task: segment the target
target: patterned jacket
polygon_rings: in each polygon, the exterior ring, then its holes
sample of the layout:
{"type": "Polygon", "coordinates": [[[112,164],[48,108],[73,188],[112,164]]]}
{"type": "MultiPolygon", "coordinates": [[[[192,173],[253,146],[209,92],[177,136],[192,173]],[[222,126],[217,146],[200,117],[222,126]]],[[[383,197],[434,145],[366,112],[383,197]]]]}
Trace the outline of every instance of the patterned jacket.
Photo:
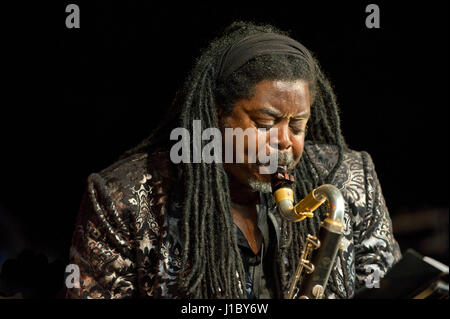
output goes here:
{"type": "MultiPolygon", "coordinates": [[[[172,209],[168,200],[168,181],[170,177],[166,153],[152,154],[150,162],[147,153],[140,153],[121,160],[100,172],[88,176],[87,187],[76,222],[70,253],[71,263],[79,266],[81,277],[80,288],[68,288],[66,298],[177,298],[177,277],[181,261],[181,246],[178,225],[179,218],[166,213],[172,209]]],[[[368,153],[348,150],[344,155],[343,162],[332,183],[340,189],[345,200],[345,225],[342,246],[335,263],[329,282],[339,294],[328,292],[326,298],[353,297],[356,290],[364,286],[375,266],[382,277],[401,257],[399,246],[393,236],[392,225],[371,157],[368,153]]],[[[306,143],[305,149],[325,175],[337,161],[337,150],[334,146],[306,143]]],[[[283,274],[289,278],[292,274],[283,274]]],[[[282,287],[286,292],[289,287],[282,287]]]]}

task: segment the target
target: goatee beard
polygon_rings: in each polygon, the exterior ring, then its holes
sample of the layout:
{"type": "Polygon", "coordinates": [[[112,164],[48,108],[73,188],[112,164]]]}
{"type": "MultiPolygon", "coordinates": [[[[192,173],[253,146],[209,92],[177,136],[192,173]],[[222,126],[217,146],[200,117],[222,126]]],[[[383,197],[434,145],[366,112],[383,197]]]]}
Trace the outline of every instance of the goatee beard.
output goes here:
{"type": "Polygon", "coordinates": [[[251,189],[256,192],[268,193],[272,193],[272,189],[271,184],[266,182],[262,182],[258,180],[254,179],[249,179],[249,181],[248,182],[251,189]]]}
{"type": "MultiPolygon", "coordinates": [[[[272,193],[272,190],[271,183],[263,182],[253,178],[252,178],[250,179],[249,179],[248,183],[251,189],[256,192],[268,193],[272,193]]],[[[295,162],[293,157],[289,152],[281,151],[279,152],[278,153],[278,165],[286,166],[288,170],[293,170],[295,166],[295,162]]]]}

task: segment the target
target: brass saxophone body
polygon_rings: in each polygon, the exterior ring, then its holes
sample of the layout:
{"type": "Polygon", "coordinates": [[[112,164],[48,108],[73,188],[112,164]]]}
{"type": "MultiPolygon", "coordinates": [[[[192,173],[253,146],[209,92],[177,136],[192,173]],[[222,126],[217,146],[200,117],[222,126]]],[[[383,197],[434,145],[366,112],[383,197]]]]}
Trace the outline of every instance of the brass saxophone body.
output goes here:
{"type": "Polygon", "coordinates": [[[324,203],[326,203],[328,208],[326,218],[322,221],[318,236],[313,236],[308,233],[299,261],[296,271],[292,279],[289,291],[287,297],[289,299],[297,298],[304,299],[319,299],[323,298],[325,290],[341,241],[344,225],[344,212],[345,206],[343,197],[340,191],[335,186],[328,184],[321,185],[315,189],[297,204],[294,205],[294,194],[292,186],[294,182],[293,176],[288,173],[285,167],[279,167],[277,172],[272,177],[272,190],[278,210],[282,217],[293,222],[299,222],[306,218],[312,218],[314,215],[314,211],[324,203]]]}

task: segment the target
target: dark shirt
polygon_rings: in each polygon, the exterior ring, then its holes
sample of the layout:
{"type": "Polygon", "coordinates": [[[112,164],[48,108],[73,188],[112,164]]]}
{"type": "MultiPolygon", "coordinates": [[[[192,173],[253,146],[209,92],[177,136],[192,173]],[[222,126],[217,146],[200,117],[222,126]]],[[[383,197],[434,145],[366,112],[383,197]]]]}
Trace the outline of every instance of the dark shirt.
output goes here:
{"type": "Polygon", "coordinates": [[[240,229],[235,225],[237,240],[243,262],[246,275],[246,291],[248,299],[266,299],[275,298],[276,294],[273,275],[274,249],[278,244],[278,238],[277,234],[278,224],[271,211],[268,204],[264,202],[264,197],[260,195],[260,203],[256,205],[258,216],[258,228],[261,232],[263,238],[258,254],[254,253],[245,237],[240,229]]]}

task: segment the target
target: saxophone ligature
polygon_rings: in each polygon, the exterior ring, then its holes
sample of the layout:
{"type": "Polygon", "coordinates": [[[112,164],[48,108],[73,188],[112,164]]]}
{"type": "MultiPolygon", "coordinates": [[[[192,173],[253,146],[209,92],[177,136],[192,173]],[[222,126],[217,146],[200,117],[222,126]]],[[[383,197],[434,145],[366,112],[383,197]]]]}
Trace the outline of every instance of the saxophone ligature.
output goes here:
{"type": "Polygon", "coordinates": [[[294,275],[292,279],[287,299],[320,299],[324,297],[325,290],[341,241],[344,225],[344,210],[345,206],[343,197],[339,189],[330,184],[325,184],[316,188],[303,199],[298,204],[294,205],[294,193],[293,189],[294,177],[288,172],[286,167],[280,166],[275,174],[272,175],[272,190],[278,210],[281,216],[287,220],[293,222],[299,222],[307,218],[313,218],[315,210],[325,202],[328,208],[326,218],[322,221],[318,236],[314,236],[308,234],[294,275]]]}

